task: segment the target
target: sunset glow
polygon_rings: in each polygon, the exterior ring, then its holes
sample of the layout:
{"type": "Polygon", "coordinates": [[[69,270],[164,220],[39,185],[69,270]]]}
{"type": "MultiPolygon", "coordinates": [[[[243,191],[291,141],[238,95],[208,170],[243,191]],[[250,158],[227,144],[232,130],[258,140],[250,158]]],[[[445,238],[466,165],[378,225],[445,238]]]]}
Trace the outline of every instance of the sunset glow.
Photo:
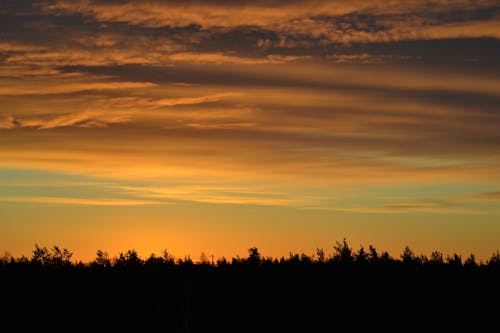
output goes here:
{"type": "Polygon", "coordinates": [[[114,254],[134,247],[142,256],[165,249],[179,257],[189,254],[196,260],[201,252],[218,257],[243,255],[250,246],[257,246],[265,256],[283,256],[291,251],[313,253],[319,248],[330,249],[335,241],[346,237],[353,246],[372,244],[397,255],[407,244],[418,253],[428,254],[434,250],[486,258],[500,247],[500,8],[496,0],[291,1],[103,0],[9,0],[0,2],[0,251],[29,256],[34,244],[65,246],[75,252],[75,259],[91,260],[99,248],[114,254]]]}

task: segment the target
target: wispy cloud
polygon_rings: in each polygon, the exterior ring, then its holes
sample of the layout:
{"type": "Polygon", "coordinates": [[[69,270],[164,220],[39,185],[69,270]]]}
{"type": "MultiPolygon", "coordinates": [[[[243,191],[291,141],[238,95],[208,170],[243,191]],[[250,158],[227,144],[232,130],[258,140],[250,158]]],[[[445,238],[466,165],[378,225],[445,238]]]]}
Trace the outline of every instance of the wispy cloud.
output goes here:
{"type": "Polygon", "coordinates": [[[447,215],[451,214],[456,215],[478,215],[487,214],[487,213],[474,207],[467,207],[459,205],[455,207],[444,207],[437,204],[417,202],[404,202],[406,203],[386,204],[379,206],[372,206],[368,205],[364,206],[338,206],[326,205],[322,206],[320,205],[307,207],[304,209],[312,210],[344,212],[374,215],[382,214],[383,215],[395,214],[402,215],[419,213],[432,214],[440,214],[447,215]]]}
{"type": "Polygon", "coordinates": [[[473,198],[476,199],[484,200],[499,201],[500,199],[500,191],[498,192],[488,192],[480,193],[473,195],[473,198]]]}
{"type": "Polygon", "coordinates": [[[152,105],[161,107],[165,106],[188,105],[202,104],[207,103],[219,101],[223,99],[232,97],[236,97],[241,95],[241,93],[219,93],[221,94],[216,94],[204,96],[196,97],[169,98],[155,100],[151,102],[152,105]]]}
{"type": "Polygon", "coordinates": [[[246,65],[269,64],[280,64],[301,61],[311,59],[311,56],[269,54],[263,57],[250,57],[231,55],[220,53],[198,52],[183,52],[181,53],[175,53],[168,56],[168,61],[175,63],[206,64],[235,64],[246,65]]]}
{"type": "Polygon", "coordinates": [[[288,197],[282,193],[277,193],[270,191],[252,191],[247,188],[237,187],[205,186],[189,186],[153,187],[121,186],[119,185],[112,187],[126,193],[141,198],[183,201],[190,201],[203,203],[222,204],[262,205],[287,206],[301,205],[306,203],[299,199],[288,197]]]}
{"type": "Polygon", "coordinates": [[[85,111],[83,112],[71,113],[40,118],[32,118],[16,119],[12,121],[15,126],[11,126],[10,128],[19,127],[32,127],[40,129],[48,129],[72,126],[85,127],[105,127],[109,125],[127,122],[132,118],[132,112],[112,112],[108,114],[100,112],[95,112],[85,111]]]}
{"type": "Polygon", "coordinates": [[[0,129],[11,129],[17,126],[18,125],[16,122],[16,121],[13,116],[1,116],[0,119],[0,129]]]}
{"type": "Polygon", "coordinates": [[[38,95],[61,94],[65,94],[85,91],[100,90],[117,90],[136,89],[153,87],[157,85],[149,82],[78,82],[79,80],[67,80],[70,82],[64,82],[64,80],[50,81],[49,82],[37,80],[18,82],[20,81],[6,80],[0,86],[0,95],[5,95],[9,96],[16,95],[38,95]]]}
{"type": "Polygon", "coordinates": [[[72,205],[95,206],[133,206],[148,205],[167,204],[166,202],[122,199],[114,199],[104,198],[100,199],[92,198],[57,197],[31,197],[26,196],[22,197],[0,197],[0,202],[9,203],[29,203],[40,204],[63,205],[72,205]]]}

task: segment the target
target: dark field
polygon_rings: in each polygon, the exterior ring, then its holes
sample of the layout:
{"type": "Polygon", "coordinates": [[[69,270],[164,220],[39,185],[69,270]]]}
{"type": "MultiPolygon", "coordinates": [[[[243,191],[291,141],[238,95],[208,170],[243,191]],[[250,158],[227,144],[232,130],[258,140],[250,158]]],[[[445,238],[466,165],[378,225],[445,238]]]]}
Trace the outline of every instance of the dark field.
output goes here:
{"type": "Polygon", "coordinates": [[[440,253],[435,253],[429,258],[415,255],[408,248],[399,259],[392,258],[386,253],[379,253],[374,249],[353,251],[345,242],[336,244],[333,255],[324,255],[320,249],[315,256],[289,254],[288,258],[274,259],[261,257],[256,248],[250,249],[248,258],[221,259],[216,262],[193,263],[189,258],[175,260],[165,252],[161,257],[140,258],[135,251],[129,251],[112,260],[100,251],[96,260],[88,264],[71,262],[71,253],[56,247],[51,250],[37,247],[31,258],[3,258],[0,266],[1,332],[349,332],[353,331],[382,332],[500,332],[500,255],[494,255],[485,263],[477,263],[473,257],[464,260],[456,255],[444,258],[440,253]]]}

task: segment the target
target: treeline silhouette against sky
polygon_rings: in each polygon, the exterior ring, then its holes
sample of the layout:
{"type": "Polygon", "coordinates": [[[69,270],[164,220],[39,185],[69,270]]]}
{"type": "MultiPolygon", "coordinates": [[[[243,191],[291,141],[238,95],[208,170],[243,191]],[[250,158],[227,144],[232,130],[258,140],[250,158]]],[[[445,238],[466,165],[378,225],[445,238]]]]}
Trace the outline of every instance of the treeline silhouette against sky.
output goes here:
{"type": "Polygon", "coordinates": [[[436,251],[429,257],[415,254],[408,246],[398,259],[371,246],[355,250],[345,241],[335,243],[332,254],[318,248],[316,255],[290,253],[288,257],[270,258],[262,256],[256,247],[250,248],[247,257],[213,259],[203,254],[197,263],[188,257],[176,259],[167,252],[142,259],[134,249],[122,253],[111,259],[106,252],[99,250],[94,260],[88,263],[72,261],[72,252],[56,246],[50,249],[36,245],[31,257],[16,258],[5,256],[0,260],[1,305],[0,312],[1,323],[7,332],[295,332],[387,331],[408,332],[494,331],[500,328],[498,317],[500,310],[500,255],[498,251],[485,262],[477,262],[473,255],[463,258],[456,254],[448,256],[436,251]]]}

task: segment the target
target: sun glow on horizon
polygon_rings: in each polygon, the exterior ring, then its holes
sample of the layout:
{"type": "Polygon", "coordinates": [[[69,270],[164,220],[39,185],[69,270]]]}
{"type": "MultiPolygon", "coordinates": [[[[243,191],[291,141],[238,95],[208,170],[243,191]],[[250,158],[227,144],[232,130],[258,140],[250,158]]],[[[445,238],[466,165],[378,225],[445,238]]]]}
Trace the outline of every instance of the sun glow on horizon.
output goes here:
{"type": "Polygon", "coordinates": [[[286,3],[278,1],[193,1],[122,1],[118,4],[101,1],[38,0],[0,3],[0,80],[0,250],[29,255],[34,243],[69,247],[81,260],[90,260],[99,248],[114,254],[134,247],[144,256],[167,248],[177,255],[197,257],[202,251],[215,257],[245,255],[248,247],[257,246],[266,255],[279,257],[293,251],[311,254],[319,247],[326,249],[345,236],[354,247],[371,244],[398,255],[407,244],[420,254],[436,250],[486,258],[500,247],[500,93],[498,4],[490,0],[449,2],[441,0],[427,2],[395,0],[389,4],[367,0],[334,2],[303,0],[286,3]]]}

